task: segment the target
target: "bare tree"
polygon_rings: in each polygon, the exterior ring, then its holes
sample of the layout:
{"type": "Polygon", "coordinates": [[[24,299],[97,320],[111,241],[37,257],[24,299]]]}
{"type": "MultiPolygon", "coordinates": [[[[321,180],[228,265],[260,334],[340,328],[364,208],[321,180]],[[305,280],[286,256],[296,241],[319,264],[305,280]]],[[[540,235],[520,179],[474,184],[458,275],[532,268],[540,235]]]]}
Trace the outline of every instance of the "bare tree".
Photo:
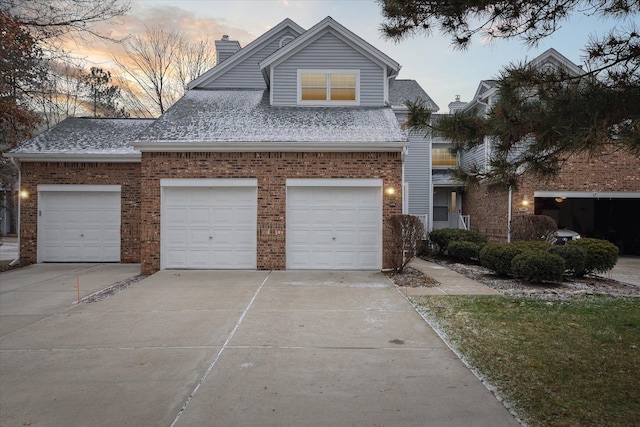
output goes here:
{"type": "Polygon", "coordinates": [[[135,82],[140,91],[140,95],[152,105],[151,110],[161,114],[176,100],[179,93],[175,80],[172,76],[174,72],[174,65],[177,60],[183,40],[182,36],[178,31],[171,29],[167,30],[159,27],[146,27],[144,34],[134,36],[124,41],[123,48],[125,53],[121,55],[114,55],[112,59],[118,65],[124,78],[135,82]]]}
{"type": "Polygon", "coordinates": [[[186,92],[188,83],[195,79],[214,66],[216,61],[214,45],[209,38],[199,41],[191,42],[183,38],[180,54],[175,65],[175,69],[177,73],[177,77],[183,88],[183,91],[186,92]]]}
{"type": "Polygon", "coordinates": [[[0,9],[12,16],[26,28],[39,43],[59,38],[66,35],[81,35],[88,34],[102,38],[108,38],[108,35],[98,32],[95,28],[96,24],[103,23],[126,14],[130,8],[130,0],[57,0],[53,1],[31,0],[0,0],[0,9]]]}
{"type": "Polygon", "coordinates": [[[158,27],[146,27],[144,34],[131,37],[123,42],[124,53],[120,55],[114,55],[112,59],[117,65],[120,71],[121,86],[129,96],[131,105],[127,109],[132,112],[138,110],[152,116],[163,114],[178,98],[184,94],[188,83],[213,66],[215,62],[214,49],[209,39],[194,42],[186,39],[184,34],[174,29],[166,29],[158,27]],[[137,107],[132,108],[135,103],[137,107]]]}

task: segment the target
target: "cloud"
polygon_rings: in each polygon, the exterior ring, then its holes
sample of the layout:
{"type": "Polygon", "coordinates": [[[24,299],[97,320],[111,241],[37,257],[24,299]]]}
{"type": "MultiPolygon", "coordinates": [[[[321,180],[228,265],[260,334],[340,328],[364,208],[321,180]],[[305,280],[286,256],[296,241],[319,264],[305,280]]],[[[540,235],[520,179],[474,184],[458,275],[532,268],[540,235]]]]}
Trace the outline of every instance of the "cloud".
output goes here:
{"type": "MultiPolygon", "coordinates": [[[[129,14],[111,22],[102,23],[95,27],[96,31],[113,39],[120,40],[130,36],[143,34],[146,27],[156,26],[166,29],[175,29],[181,31],[189,40],[196,41],[208,39],[213,40],[218,39],[225,35],[229,35],[232,40],[237,40],[244,46],[253,40],[259,35],[230,23],[223,18],[201,17],[192,12],[173,6],[162,6],[150,7],[137,6],[132,9],[129,14]]],[[[74,56],[87,59],[89,66],[101,66],[108,68],[113,65],[111,59],[112,55],[122,53],[122,47],[116,43],[94,39],[87,41],[75,39],[68,39],[64,41],[64,45],[74,56]]]]}

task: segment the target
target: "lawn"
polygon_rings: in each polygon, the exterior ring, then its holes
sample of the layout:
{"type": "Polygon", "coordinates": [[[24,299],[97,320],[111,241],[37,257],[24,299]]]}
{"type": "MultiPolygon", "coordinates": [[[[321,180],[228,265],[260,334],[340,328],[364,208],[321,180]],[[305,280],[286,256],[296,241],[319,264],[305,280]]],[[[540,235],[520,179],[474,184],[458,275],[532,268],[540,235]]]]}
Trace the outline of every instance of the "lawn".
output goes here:
{"type": "Polygon", "coordinates": [[[640,426],[640,298],[589,297],[571,300],[551,301],[500,296],[428,296],[411,298],[413,302],[431,323],[446,336],[449,342],[478,373],[494,386],[519,417],[531,426],[640,426]]]}

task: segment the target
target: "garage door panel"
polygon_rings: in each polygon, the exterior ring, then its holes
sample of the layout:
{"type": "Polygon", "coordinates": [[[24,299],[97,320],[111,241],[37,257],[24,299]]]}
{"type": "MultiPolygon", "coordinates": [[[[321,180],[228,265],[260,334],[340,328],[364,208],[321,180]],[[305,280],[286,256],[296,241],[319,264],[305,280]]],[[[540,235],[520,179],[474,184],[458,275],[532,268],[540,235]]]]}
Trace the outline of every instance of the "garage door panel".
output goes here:
{"type": "Polygon", "coordinates": [[[256,268],[257,212],[257,192],[255,187],[214,187],[164,187],[162,203],[163,207],[161,221],[162,227],[162,260],[163,268],[211,269],[234,268],[256,268]],[[186,221],[176,218],[172,211],[178,200],[185,200],[180,208],[186,212],[186,221]]]}
{"type": "Polygon", "coordinates": [[[89,190],[85,191],[77,190],[71,191],[42,191],[39,195],[39,209],[41,213],[39,220],[39,259],[43,262],[120,262],[120,243],[121,193],[117,191],[99,191],[89,190]]]}
{"type": "Polygon", "coordinates": [[[380,269],[381,251],[381,226],[382,220],[381,187],[334,187],[290,186],[287,190],[287,267],[293,269],[380,269]]]}

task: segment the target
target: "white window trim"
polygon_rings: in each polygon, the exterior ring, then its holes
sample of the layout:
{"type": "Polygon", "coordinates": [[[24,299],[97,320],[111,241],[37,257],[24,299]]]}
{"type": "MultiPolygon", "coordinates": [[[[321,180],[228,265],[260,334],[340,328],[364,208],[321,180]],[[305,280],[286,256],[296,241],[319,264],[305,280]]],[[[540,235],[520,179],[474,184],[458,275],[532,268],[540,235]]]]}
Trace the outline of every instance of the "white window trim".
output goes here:
{"type": "MultiPolygon", "coordinates": [[[[360,105],[360,69],[297,69],[297,105],[316,106],[356,106],[360,105]],[[315,100],[311,101],[302,101],[302,87],[301,80],[302,74],[355,74],[356,79],[355,92],[356,101],[332,101],[328,100],[324,101],[319,101],[315,100]]],[[[330,82],[327,80],[327,92],[330,93],[330,82]]]]}

